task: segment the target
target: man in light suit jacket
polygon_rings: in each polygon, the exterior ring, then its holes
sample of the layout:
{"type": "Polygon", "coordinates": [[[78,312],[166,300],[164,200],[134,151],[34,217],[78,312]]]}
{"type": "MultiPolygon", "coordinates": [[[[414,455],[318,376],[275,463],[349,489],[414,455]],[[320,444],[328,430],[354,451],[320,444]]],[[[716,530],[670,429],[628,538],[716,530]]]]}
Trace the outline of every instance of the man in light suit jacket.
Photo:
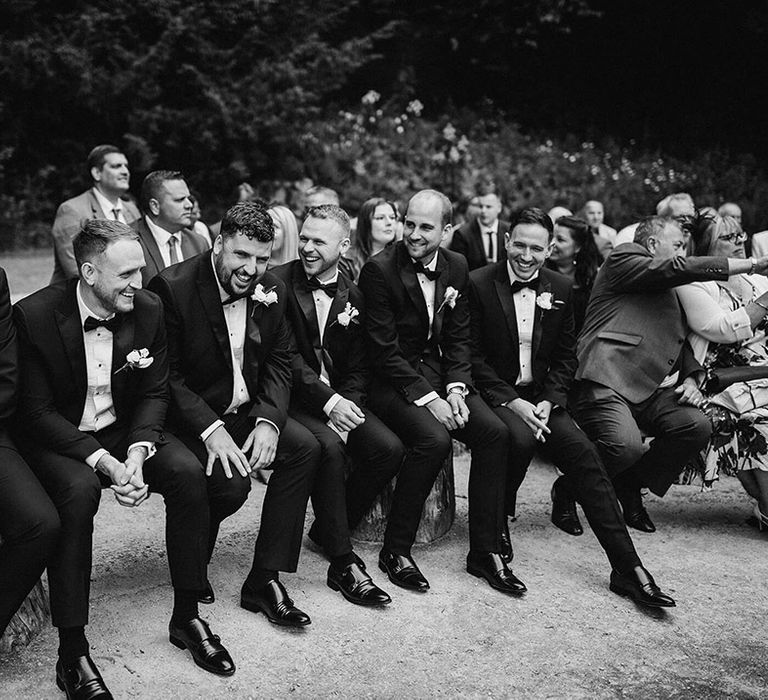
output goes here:
{"type": "Polygon", "coordinates": [[[477,200],[478,215],[454,231],[450,249],[465,256],[470,270],[484,266],[490,263],[505,259],[504,238],[509,229],[509,222],[498,219],[502,208],[501,201],[493,185],[489,184],[479,190],[477,200]]]}
{"type": "Polygon", "coordinates": [[[399,470],[404,451],[401,441],[366,407],[370,376],[364,331],[365,307],[361,290],[339,272],[339,259],[349,246],[350,222],[344,210],[335,205],[320,205],[309,210],[299,237],[299,259],[272,270],[273,274],[285,282],[288,296],[288,313],[298,349],[293,362],[293,389],[290,415],[312,432],[321,445],[322,454],[312,498],[316,519],[308,536],[323,548],[330,561],[327,584],[351,602],[362,605],[382,605],[390,602],[390,597],[373,583],[362,560],[353,551],[350,533],[359,523],[378,494],[399,470]],[[353,494],[348,503],[345,492],[346,469],[348,456],[353,460],[353,468],[346,486],[346,491],[353,494]]]}
{"type": "Polygon", "coordinates": [[[142,182],[140,201],[144,215],[132,225],[137,232],[144,251],[146,265],[142,272],[142,281],[145,288],[153,277],[163,269],[206,251],[210,247],[209,240],[191,230],[193,205],[188,187],[181,172],[161,170],[150,172],[142,182]]]}
{"type": "Polygon", "coordinates": [[[72,247],[72,240],[79,231],[84,220],[91,219],[110,219],[129,224],[139,219],[140,215],[137,207],[128,197],[130,174],[126,157],[117,147],[110,145],[98,145],[90,153],[87,160],[88,171],[92,181],[92,187],[79,195],[64,202],[58,207],[51,233],[54,245],[54,269],[51,280],[51,284],[78,277],[78,272],[72,247]]]}
{"type": "Polygon", "coordinates": [[[569,513],[560,511],[562,490],[572,494],[581,503],[594,532],[612,564],[610,589],[651,607],[672,607],[675,602],[658,588],[643,566],[622,521],[615,493],[594,445],[576,425],[566,410],[567,396],[576,368],[572,282],[564,276],[543,267],[552,249],[553,223],[541,209],[530,208],[521,211],[506,238],[507,260],[471,272],[470,303],[473,343],[473,377],[479,393],[508,428],[510,440],[507,482],[507,513],[512,513],[517,491],[537,448],[564,473],[553,489],[553,522],[562,529],[569,513]]]}
{"type": "Polygon", "coordinates": [[[451,232],[451,203],[442,193],[425,189],[412,197],[405,217],[404,240],[372,257],[361,270],[360,285],[366,301],[366,321],[374,376],[369,401],[371,408],[399,437],[408,450],[399,474],[378,563],[395,585],[423,593],[430,585],[410,555],[425,501],[451,447],[452,437],[467,443],[472,452],[469,486],[469,551],[466,562],[467,571],[502,592],[521,596],[528,589],[514,576],[503,557],[501,537],[504,521],[504,490],[508,444],[507,429],[473,389],[468,294],[469,276],[465,257],[439,246],[451,232]]]}
{"type": "Polygon", "coordinates": [[[120,505],[138,507],[147,497],[149,487],[165,499],[167,556],[174,590],[174,607],[169,626],[169,640],[176,646],[189,649],[196,664],[213,673],[229,676],[236,671],[230,655],[198,614],[197,597],[206,580],[209,499],[203,474],[194,455],[163,428],[168,402],[168,356],[162,305],[155,295],[139,288],[143,254],[134,232],[120,221],[88,220],[72,242],[80,271],[80,279],[47,287],[18,302],[13,311],[19,334],[21,375],[17,445],[57,508],[62,526],[58,545],[48,567],[52,620],[59,632],[59,658],[56,668],[57,685],[71,698],[112,697],[90,656],[84,628],[88,624],[93,525],[103,487],[111,487],[120,505]]]}
{"type": "MultiPolygon", "coordinates": [[[[236,491],[228,506],[212,512],[208,556],[213,552],[219,523],[243,505],[251,486],[250,471],[275,466],[265,495],[252,567],[241,590],[241,607],[253,612],[263,612],[273,624],[301,627],[310,624],[310,617],[294,606],[279,578],[279,571],[297,571],[306,508],[321,450],[312,433],[287,415],[290,398],[293,339],[286,315],[287,291],[283,282],[266,270],[274,237],[274,224],[264,204],[244,201],[227,210],[212,250],[166,268],[149,285],[163,300],[169,340],[171,406],[169,422],[204,466],[212,490],[223,472],[236,491]]],[[[209,587],[207,600],[213,600],[213,590],[209,587]]]]}
{"type": "Polygon", "coordinates": [[[686,340],[687,326],[673,287],[695,281],[722,280],[736,273],[763,272],[768,268],[768,258],[744,259],[705,257],[685,257],[685,236],[673,219],[657,216],[642,220],[635,234],[635,242],[618,246],[602,266],[595,281],[578,344],[578,367],[572,400],[577,422],[596,444],[619,497],[627,525],[650,533],[656,529],[642,504],[640,490],[643,486],[663,497],[685,464],[710,440],[710,422],[699,408],[705,402],[697,387],[704,374],[686,340]],[[645,452],[641,430],[654,437],[649,450],[645,452]]]}

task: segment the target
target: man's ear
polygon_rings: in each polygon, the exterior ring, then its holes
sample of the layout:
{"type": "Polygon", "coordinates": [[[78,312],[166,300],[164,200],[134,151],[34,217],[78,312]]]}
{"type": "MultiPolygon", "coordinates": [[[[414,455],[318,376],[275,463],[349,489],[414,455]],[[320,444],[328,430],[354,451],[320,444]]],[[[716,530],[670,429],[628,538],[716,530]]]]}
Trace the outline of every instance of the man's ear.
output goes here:
{"type": "Polygon", "coordinates": [[[81,277],[85,283],[89,286],[93,286],[95,283],[95,268],[90,261],[85,261],[80,267],[81,277]]]}
{"type": "Polygon", "coordinates": [[[94,182],[100,182],[101,179],[102,169],[98,167],[93,166],[90,171],[91,177],[94,182]]]}
{"type": "Polygon", "coordinates": [[[653,236],[649,236],[646,243],[646,247],[653,255],[657,247],[657,240],[653,236]]]}
{"type": "Polygon", "coordinates": [[[218,255],[221,253],[223,246],[223,239],[220,233],[215,239],[212,247],[214,254],[218,255]]]}
{"type": "Polygon", "coordinates": [[[341,255],[342,255],[347,252],[351,245],[351,241],[349,237],[345,237],[341,242],[340,247],[341,255]]]}
{"type": "Polygon", "coordinates": [[[441,240],[441,242],[445,241],[450,235],[453,230],[453,226],[450,223],[445,225],[442,231],[441,240]]]}
{"type": "Polygon", "coordinates": [[[159,201],[155,198],[150,198],[148,204],[149,209],[153,216],[158,216],[160,210],[159,201]]]}

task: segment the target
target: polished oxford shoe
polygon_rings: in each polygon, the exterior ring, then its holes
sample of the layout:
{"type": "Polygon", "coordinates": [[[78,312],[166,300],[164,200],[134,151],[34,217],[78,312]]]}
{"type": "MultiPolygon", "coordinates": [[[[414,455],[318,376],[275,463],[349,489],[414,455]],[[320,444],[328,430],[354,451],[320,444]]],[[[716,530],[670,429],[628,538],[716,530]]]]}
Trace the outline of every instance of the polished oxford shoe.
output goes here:
{"type": "Polygon", "coordinates": [[[308,615],[296,607],[282,584],[279,580],[272,579],[264,587],[257,591],[252,591],[245,583],[241,590],[241,607],[252,612],[265,614],[271,623],[283,626],[302,627],[309,625],[312,621],[308,615]]]}
{"type": "Polygon", "coordinates": [[[60,660],[56,662],[56,684],[66,694],[67,700],[112,700],[113,696],[106,686],[102,677],[89,655],[79,657],[70,665],[65,668],[60,660]]]}
{"type": "Polygon", "coordinates": [[[658,587],[650,573],[641,566],[637,566],[630,573],[622,574],[613,569],[610,576],[610,590],[620,595],[632,598],[636,603],[651,607],[676,607],[675,601],[658,587]]]}
{"type": "Polygon", "coordinates": [[[527,590],[525,584],[516,577],[509,569],[501,554],[497,553],[482,553],[478,554],[470,552],[467,557],[467,572],[477,577],[485,579],[494,589],[514,595],[523,595],[527,590]]]}
{"type": "Polygon", "coordinates": [[[213,604],[215,601],[215,596],[210,581],[206,580],[206,586],[198,595],[198,602],[204,604],[213,604]]]}
{"type": "Polygon", "coordinates": [[[501,555],[505,562],[509,563],[513,560],[514,554],[509,529],[506,521],[501,533],[501,555]]]}
{"type": "Polygon", "coordinates": [[[180,649],[188,649],[191,653],[195,664],[207,671],[218,675],[229,676],[235,673],[235,665],[230,655],[226,649],[220,642],[220,638],[212,633],[207,623],[198,617],[182,624],[176,624],[172,619],[169,625],[169,641],[180,649]]]}
{"type": "Polygon", "coordinates": [[[562,476],[553,483],[551,492],[552,504],[552,509],[551,520],[554,525],[568,534],[575,536],[579,536],[583,534],[583,528],[578,517],[575,500],[570,495],[562,476]]]}
{"type": "Polygon", "coordinates": [[[364,564],[352,563],[340,571],[330,565],[327,575],[327,585],[333,590],[341,592],[344,598],[355,604],[366,606],[376,606],[389,604],[391,600],[390,596],[380,588],[376,586],[366,571],[364,564]]]}
{"type": "Polygon", "coordinates": [[[635,511],[624,511],[624,519],[627,526],[640,531],[648,533],[652,533],[656,531],[656,527],[651,520],[645,508],[641,505],[639,509],[635,511]]]}
{"type": "Polygon", "coordinates": [[[403,588],[420,592],[425,592],[429,590],[429,583],[410,556],[398,555],[382,549],[379,556],[379,568],[386,573],[390,581],[394,584],[403,588]]]}

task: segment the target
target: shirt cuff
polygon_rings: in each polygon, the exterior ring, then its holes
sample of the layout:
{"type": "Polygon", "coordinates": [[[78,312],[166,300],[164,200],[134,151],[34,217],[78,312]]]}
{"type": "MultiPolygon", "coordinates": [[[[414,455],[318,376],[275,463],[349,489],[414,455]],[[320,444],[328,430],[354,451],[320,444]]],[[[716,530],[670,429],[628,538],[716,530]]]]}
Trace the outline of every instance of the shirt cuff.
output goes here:
{"type": "Polygon", "coordinates": [[[425,395],[414,401],[414,404],[421,407],[424,406],[431,401],[439,397],[438,392],[432,391],[425,395]]]}
{"type": "Polygon", "coordinates": [[[279,438],[280,434],[280,431],[276,424],[273,422],[265,418],[257,418],[255,422],[255,425],[259,425],[258,424],[263,422],[267,423],[273,427],[276,431],[279,438]]]}
{"type": "Polygon", "coordinates": [[[153,442],[147,441],[139,441],[134,443],[129,446],[127,452],[129,453],[135,447],[145,447],[147,450],[147,454],[145,458],[145,461],[149,459],[155,455],[157,450],[153,442]]]}
{"type": "Polygon", "coordinates": [[[329,417],[332,410],[343,397],[340,394],[336,393],[324,404],[322,411],[329,417]]]}
{"type": "Polygon", "coordinates": [[[734,312],[734,316],[731,322],[731,325],[737,340],[745,340],[751,338],[754,333],[751,326],[751,320],[744,307],[741,307],[734,312]]]}
{"type": "Polygon", "coordinates": [[[90,455],[86,457],[85,461],[88,466],[95,471],[96,470],[96,466],[101,457],[110,453],[105,449],[101,448],[90,455]]]}
{"type": "Polygon", "coordinates": [[[466,396],[467,391],[466,386],[463,382],[452,382],[446,385],[446,393],[450,393],[452,388],[457,388],[461,389],[462,396],[466,396]]]}
{"type": "Polygon", "coordinates": [[[219,419],[213,423],[205,430],[200,434],[201,441],[205,441],[215,430],[224,425],[223,421],[219,419]]]}

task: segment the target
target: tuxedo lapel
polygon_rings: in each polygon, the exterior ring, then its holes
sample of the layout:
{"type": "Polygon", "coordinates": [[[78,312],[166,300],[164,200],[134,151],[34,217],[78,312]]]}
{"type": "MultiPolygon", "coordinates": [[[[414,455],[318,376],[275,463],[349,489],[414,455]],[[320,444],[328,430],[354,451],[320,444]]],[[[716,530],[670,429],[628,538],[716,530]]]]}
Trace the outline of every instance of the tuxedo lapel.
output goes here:
{"type": "Polygon", "coordinates": [[[515,376],[519,370],[519,335],[514,301],[508,276],[506,266],[499,264],[498,273],[494,281],[495,290],[503,311],[509,333],[510,345],[513,351],[516,366],[514,374],[515,376]]]}
{"type": "Polygon", "coordinates": [[[143,217],[139,222],[138,229],[146,250],[155,266],[158,271],[161,271],[166,267],[156,241],[143,217]]]}
{"type": "Polygon", "coordinates": [[[340,313],[344,311],[346,305],[349,299],[349,289],[346,285],[346,282],[340,274],[339,279],[339,287],[337,293],[334,297],[331,304],[323,335],[323,346],[327,347],[328,333],[332,326],[338,325],[337,318],[340,313]]]}
{"type": "MultiPolygon", "coordinates": [[[[536,356],[541,342],[543,330],[543,316],[546,310],[537,303],[534,318],[534,323],[532,345],[532,361],[536,356]]],[[[543,271],[541,271],[539,277],[540,282],[537,291],[537,301],[542,293],[551,293],[551,284],[544,276],[543,271]]]]}
{"type": "Polygon", "coordinates": [[[126,369],[115,374],[125,364],[127,355],[134,349],[142,349],[133,347],[135,331],[135,320],[133,312],[123,315],[121,324],[113,336],[112,359],[112,372],[111,385],[113,400],[116,407],[121,401],[125,391],[125,385],[132,370],[126,369]]]}
{"type": "Polygon", "coordinates": [[[112,219],[111,212],[104,212],[92,188],[87,191],[89,205],[92,213],[92,218],[97,219],[112,219]]]}
{"type": "Polygon", "coordinates": [[[410,259],[404,246],[398,249],[397,261],[399,275],[408,294],[417,310],[420,319],[427,330],[429,326],[429,319],[425,301],[414,267],[410,259]]]}
{"type": "MultiPolygon", "coordinates": [[[[228,367],[232,371],[232,363],[230,343],[219,290],[209,256],[204,256],[199,259],[198,274],[198,293],[215,336],[228,367]]],[[[250,319],[250,305],[248,317],[250,319]]]]}
{"type": "Polygon", "coordinates": [[[87,390],[87,373],[83,332],[75,295],[75,286],[73,285],[67,291],[66,303],[60,309],[55,311],[55,317],[65,352],[79,397],[84,401],[87,390]]]}
{"type": "Polygon", "coordinates": [[[314,356],[317,364],[313,369],[319,373],[322,360],[322,350],[319,327],[314,299],[312,294],[306,287],[306,277],[300,262],[293,265],[292,274],[292,285],[300,309],[305,322],[308,340],[312,347],[314,356]]]}
{"type": "Polygon", "coordinates": [[[441,337],[442,324],[447,305],[442,303],[448,286],[447,282],[448,274],[448,262],[445,256],[438,251],[437,256],[436,271],[441,273],[435,282],[434,312],[433,329],[433,336],[439,341],[441,337]]]}

